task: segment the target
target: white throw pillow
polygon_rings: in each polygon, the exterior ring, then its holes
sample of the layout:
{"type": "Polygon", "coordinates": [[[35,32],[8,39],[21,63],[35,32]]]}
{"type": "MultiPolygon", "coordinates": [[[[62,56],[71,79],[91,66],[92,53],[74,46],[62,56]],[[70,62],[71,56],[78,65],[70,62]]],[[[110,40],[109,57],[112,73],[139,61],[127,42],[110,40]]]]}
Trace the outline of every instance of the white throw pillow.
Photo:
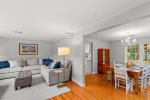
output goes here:
{"type": "Polygon", "coordinates": [[[10,68],[17,67],[22,67],[22,61],[20,60],[16,60],[12,61],[8,61],[10,65],[10,68]]]}
{"type": "Polygon", "coordinates": [[[39,58],[32,58],[30,59],[26,59],[26,62],[28,66],[37,65],[39,64],[38,59],[39,58]]]}
{"type": "Polygon", "coordinates": [[[42,57],[44,58],[39,58],[39,64],[42,65],[43,65],[43,59],[48,59],[48,57],[42,57]]]}
{"type": "Polygon", "coordinates": [[[50,64],[49,68],[52,69],[53,69],[53,68],[58,61],[54,60],[56,61],[52,62],[52,64],[50,64]]]}
{"type": "Polygon", "coordinates": [[[39,64],[42,65],[43,63],[43,59],[41,58],[39,58],[39,64]]]}
{"type": "Polygon", "coordinates": [[[65,64],[64,68],[68,68],[69,64],[70,64],[70,60],[65,60],[65,64]]]}
{"type": "Polygon", "coordinates": [[[55,62],[53,62],[47,67],[50,69],[52,69],[52,64],[54,67],[53,63],[55,62]]]}

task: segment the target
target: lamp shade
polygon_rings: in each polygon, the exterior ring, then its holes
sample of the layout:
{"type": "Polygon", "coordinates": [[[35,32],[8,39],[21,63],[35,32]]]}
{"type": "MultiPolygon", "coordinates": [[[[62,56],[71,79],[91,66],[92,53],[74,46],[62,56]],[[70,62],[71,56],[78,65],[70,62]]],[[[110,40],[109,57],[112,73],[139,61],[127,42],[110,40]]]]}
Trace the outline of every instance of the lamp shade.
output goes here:
{"type": "Polygon", "coordinates": [[[66,47],[59,47],[58,50],[58,55],[63,56],[69,56],[70,54],[70,48],[66,47]]]}

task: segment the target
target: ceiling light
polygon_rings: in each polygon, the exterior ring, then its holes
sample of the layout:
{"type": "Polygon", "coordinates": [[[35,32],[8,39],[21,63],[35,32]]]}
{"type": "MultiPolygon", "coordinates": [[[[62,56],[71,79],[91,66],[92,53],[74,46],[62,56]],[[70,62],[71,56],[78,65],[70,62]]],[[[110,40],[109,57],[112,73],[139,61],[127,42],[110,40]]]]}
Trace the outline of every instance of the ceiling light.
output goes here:
{"type": "Polygon", "coordinates": [[[133,43],[137,42],[136,41],[135,37],[133,40],[133,43]]]}
{"type": "Polygon", "coordinates": [[[64,33],[68,35],[73,35],[73,33],[69,32],[64,33]]]}
{"type": "Polygon", "coordinates": [[[12,31],[17,34],[22,34],[24,32],[18,31],[12,31]]]}
{"type": "Polygon", "coordinates": [[[127,32],[128,33],[126,37],[124,38],[126,39],[122,39],[121,42],[122,45],[125,46],[129,47],[136,42],[136,39],[134,35],[130,35],[130,34],[131,33],[127,32]]]}

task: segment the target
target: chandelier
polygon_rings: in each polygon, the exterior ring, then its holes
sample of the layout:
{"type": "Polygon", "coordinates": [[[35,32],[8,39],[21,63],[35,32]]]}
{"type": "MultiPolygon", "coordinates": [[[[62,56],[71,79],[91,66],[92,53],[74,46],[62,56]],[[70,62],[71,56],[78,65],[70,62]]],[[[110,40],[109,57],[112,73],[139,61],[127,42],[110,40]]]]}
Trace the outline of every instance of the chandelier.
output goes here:
{"type": "Polygon", "coordinates": [[[128,33],[126,37],[124,38],[126,39],[122,39],[121,42],[122,46],[126,46],[129,47],[136,42],[136,39],[134,35],[132,35],[128,32],[126,33],[128,33]]]}

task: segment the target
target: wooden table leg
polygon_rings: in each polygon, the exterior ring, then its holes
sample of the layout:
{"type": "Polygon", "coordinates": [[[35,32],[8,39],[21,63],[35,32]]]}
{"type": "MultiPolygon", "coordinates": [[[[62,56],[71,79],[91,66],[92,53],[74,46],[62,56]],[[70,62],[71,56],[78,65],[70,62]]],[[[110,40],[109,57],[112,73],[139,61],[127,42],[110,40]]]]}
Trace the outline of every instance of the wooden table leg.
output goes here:
{"type": "Polygon", "coordinates": [[[111,83],[113,86],[114,81],[113,83],[114,79],[113,81],[113,76],[111,72],[111,83]]]}
{"type": "Polygon", "coordinates": [[[111,82],[113,86],[114,80],[114,73],[112,69],[111,72],[111,82]]]}
{"type": "Polygon", "coordinates": [[[138,94],[138,78],[135,78],[135,93],[138,94]]]}

